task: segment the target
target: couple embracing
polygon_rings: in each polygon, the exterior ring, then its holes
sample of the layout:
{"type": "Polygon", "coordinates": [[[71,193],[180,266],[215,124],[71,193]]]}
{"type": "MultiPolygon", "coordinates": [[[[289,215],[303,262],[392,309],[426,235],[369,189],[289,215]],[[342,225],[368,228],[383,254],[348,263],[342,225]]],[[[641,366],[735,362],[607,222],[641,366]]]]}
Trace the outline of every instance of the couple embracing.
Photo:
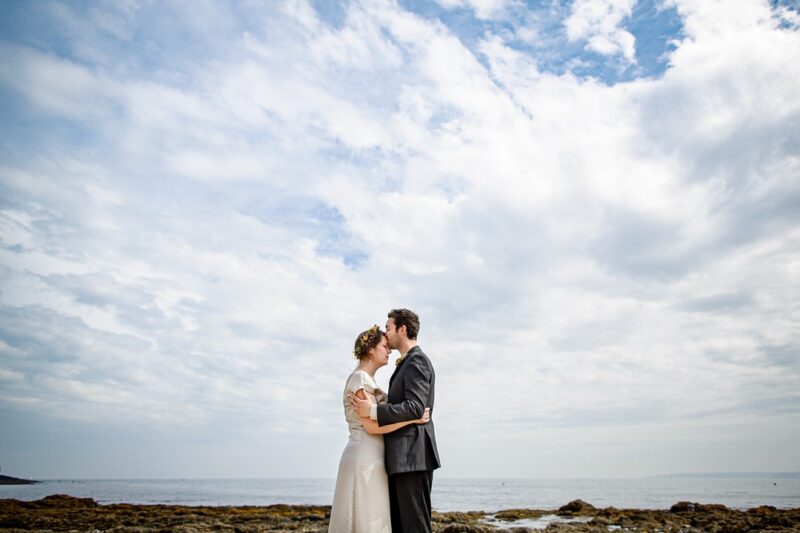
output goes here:
{"type": "Polygon", "coordinates": [[[349,430],[349,439],[340,461],[328,533],[431,533],[431,490],[434,470],[440,465],[431,415],[434,402],[435,374],[430,360],[416,343],[420,320],[415,313],[406,309],[396,309],[389,312],[384,333],[377,325],[358,335],[353,352],[359,363],[346,382],[343,400],[345,415],[349,430]],[[401,355],[390,379],[388,394],[379,389],[374,379],[375,371],[388,364],[391,349],[397,349],[401,355]]]}

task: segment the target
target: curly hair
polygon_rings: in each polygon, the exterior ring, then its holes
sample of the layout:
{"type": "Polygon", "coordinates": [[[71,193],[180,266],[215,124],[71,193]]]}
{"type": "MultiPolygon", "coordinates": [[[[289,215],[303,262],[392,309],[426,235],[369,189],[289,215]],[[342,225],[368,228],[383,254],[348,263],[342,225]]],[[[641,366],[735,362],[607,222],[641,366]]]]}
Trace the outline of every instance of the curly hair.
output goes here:
{"type": "Polygon", "coordinates": [[[379,344],[385,334],[377,325],[373,325],[371,328],[359,334],[354,344],[354,357],[360,361],[367,357],[370,351],[379,344]]]}
{"type": "Polygon", "coordinates": [[[408,338],[412,340],[416,339],[419,331],[420,323],[417,314],[410,310],[406,309],[393,309],[388,313],[387,317],[393,319],[395,327],[398,328],[405,325],[408,338]]]}

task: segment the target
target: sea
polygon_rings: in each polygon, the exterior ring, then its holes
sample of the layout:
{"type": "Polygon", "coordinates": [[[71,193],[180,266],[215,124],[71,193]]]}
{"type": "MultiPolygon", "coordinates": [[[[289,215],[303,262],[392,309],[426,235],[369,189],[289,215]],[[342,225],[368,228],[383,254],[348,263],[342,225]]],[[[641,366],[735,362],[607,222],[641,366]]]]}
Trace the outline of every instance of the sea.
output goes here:
{"type": "MultiPolygon", "coordinates": [[[[766,477],[702,477],[698,478],[664,477],[629,479],[463,479],[434,478],[432,495],[433,509],[439,511],[482,511],[490,513],[505,509],[525,508],[534,509],[555,509],[575,499],[581,499],[597,507],[653,509],[667,509],[679,501],[722,504],[735,509],[747,509],[767,504],[779,508],[800,508],[800,477],[766,477]]],[[[100,503],[168,504],[198,506],[226,506],[286,504],[331,505],[336,480],[329,479],[63,479],[48,480],[32,485],[0,485],[0,499],[10,498],[29,501],[55,494],[62,494],[93,499],[100,503]]]]}

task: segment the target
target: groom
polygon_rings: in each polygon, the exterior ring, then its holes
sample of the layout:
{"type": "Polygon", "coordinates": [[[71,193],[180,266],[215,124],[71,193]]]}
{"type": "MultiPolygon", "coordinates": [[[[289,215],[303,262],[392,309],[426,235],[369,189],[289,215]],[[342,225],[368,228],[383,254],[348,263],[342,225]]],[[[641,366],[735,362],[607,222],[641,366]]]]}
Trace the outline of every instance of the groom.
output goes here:
{"type": "Polygon", "coordinates": [[[434,431],[433,417],[435,374],[430,360],[417,344],[416,340],[419,329],[419,317],[408,309],[396,309],[389,312],[386,324],[386,335],[390,349],[397,349],[401,354],[394,372],[390,378],[387,403],[376,405],[353,397],[353,405],[360,416],[376,420],[379,426],[421,418],[426,407],[431,409],[431,421],[425,424],[411,424],[384,436],[386,469],[388,476],[392,531],[396,533],[431,533],[431,490],[434,470],[440,466],[434,431]]]}

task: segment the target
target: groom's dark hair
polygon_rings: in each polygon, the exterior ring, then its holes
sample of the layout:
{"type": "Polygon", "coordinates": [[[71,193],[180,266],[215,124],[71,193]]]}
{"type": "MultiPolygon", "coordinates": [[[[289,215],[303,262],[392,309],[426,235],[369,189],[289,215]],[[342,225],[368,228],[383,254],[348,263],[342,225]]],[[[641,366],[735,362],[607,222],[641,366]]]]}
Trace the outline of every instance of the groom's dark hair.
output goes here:
{"type": "Polygon", "coordinates": [[[416,340],[420,325],[418,315],[409,309],[393,309],[388,314],[388,318],[392,318],[396,329],[402,326],[406,326],[407,336],[410,340],[416,340]]]}

